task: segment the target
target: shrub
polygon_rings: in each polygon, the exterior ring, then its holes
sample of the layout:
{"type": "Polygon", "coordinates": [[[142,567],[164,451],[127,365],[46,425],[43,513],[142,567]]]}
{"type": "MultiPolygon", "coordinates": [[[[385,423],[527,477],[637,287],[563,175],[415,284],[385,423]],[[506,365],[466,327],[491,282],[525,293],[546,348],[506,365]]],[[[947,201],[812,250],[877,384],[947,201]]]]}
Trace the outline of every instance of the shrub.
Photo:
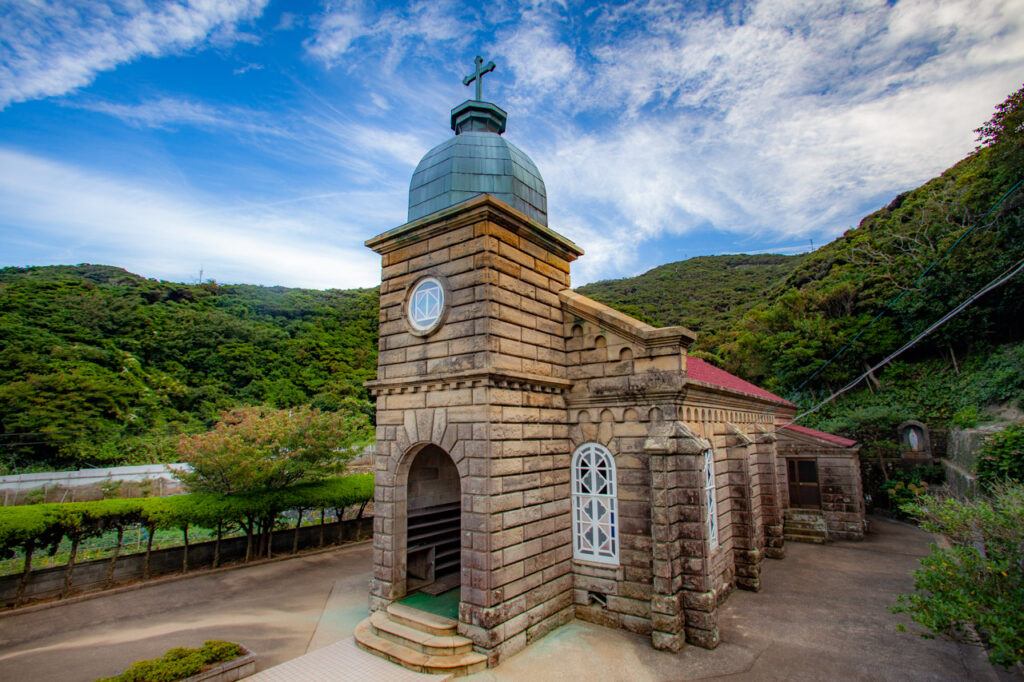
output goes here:
{"type": "Polygon", "coordinates": [[[898,426],[908,418],[909,414],[906,409],[898,405],[870,405],[849,410],[842,413],[830,420],[823,422],[817,427],[825,431],[852,438],[864,442],[886,441],[895,435],[898,426]]]}
{"type": "Polygon", "coordinates": [[[929,632],[919,633],[924,637],[942,636],[954,639],[964,638],[967,625],[972,624],[988,647],[990,660],[1005,667],[1024,661],[1024,557],[1024,484],[993,485],[991,497],[968,502],[926,495],[904,507],[905,512],[918,519],[926,530],[946,536],[953,545],[947,549],[932,545],[931,554],[922,560],[922,568],[914,572],[915,594],[897,596],[897,604],[889,609],[894,613],[906,613],[929,632]]]}
{"type": "Polygon", "coordinates": [[[1005,429],[986,438],[979,451],[976,463],[976,472],[983,487],[989,488],[998,483],[1006,481],[1024,483],[1024,424],[1011,424],[1005,429]]]}
{"type": "Polygon", "coordinates": [[[920,497],[928,492],[928,484],[918,478],[902,477],[898,479],[890,480],[882,485],[882,489],[888,494],[890,510],[897,518],[906,518],[907,514],[903,510],[904,506],[916,502],[920,497]]]}
{"type": "Polygon", "coordinates": [[[975,406],[967,406],[955,412],[951,420],[951,425],[961,429],[968,429],[976,426],[979,419],[979,409],[975,406]]]}
{"type": "Polygon", "coordinates": [[[242,650],[239,645],[229,642],[214,640],[208,640],[199,648],[176,647],[169,650],[161,658],[138,661],[118,676],[100,678],[95,682],[175,682],[199,673],[205,668],[214,664],[232,660],[242,655],[242,650]]]}

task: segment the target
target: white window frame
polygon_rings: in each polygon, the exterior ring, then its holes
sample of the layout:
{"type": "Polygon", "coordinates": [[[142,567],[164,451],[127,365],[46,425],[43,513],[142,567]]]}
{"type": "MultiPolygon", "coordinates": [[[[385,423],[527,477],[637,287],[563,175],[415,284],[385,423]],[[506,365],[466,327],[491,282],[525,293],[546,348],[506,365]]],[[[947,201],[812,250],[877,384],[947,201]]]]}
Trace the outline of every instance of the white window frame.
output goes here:
{"type": "Polygon", "coordinates": [[[611,452],[600,443],[588,442],[577,448],[572,459],[572,499],[573,557],[578,560],[614,565],[619,565],[619,546],[616,466],[611,452]],[[600,539],[603,533],[604,540],[594,544],[593,539],[600,539]]]}
{"type": "Polygon", "coordinates": [[[442,319],[446,301],[444,286],[436,277],[425,277],[416,283],[409,294],[408,313],[408,318],[412,327],[419,332],[425,332],[436,328],[442,319]]]}
{"type": "Polygon", "coordinates": [[[714,451],[711,447],[703,452],[704,460],[703,472],[704,476],[704,483],[703,487],[706,511],[706,524],[709,546],[709,550],[715,549],[719,544],[719,522],[716,496],[717,492],[715,477],[714,451]]]}

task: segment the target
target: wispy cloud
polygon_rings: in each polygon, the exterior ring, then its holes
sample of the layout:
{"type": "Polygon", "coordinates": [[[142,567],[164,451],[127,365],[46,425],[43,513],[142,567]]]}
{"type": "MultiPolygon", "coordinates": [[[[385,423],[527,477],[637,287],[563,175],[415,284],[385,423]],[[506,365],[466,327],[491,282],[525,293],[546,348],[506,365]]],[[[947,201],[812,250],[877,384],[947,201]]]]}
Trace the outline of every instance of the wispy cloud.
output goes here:
{"type": "Polygon", "coordinates": [[[589,249],[587,271],[606,273],[622,267],[648,239],[710,227],[727,232],[760,235],[766,242],[823,231],[834,235],[854,223],[869,207],[936,174],[972,149],[974,128],[988,117],[994,104],[1019,85],[1024,58],[1024,2],[1016,1],[980,3],[951,0],[906,0],[894,5],[878,0],[853,0],[814,6],[799,2],[755,2],[734,13],[695,14],[682,3],[638,2],[599,11],[582,60],[564,37],[572,13],[552,11],[532,14],[500,47],[515,74],[520,110],[543,112],[522,145],[534,155],[547,181],[554,227],[611,210],[610,230],[620,249],[589,249]]]}
{"type": "Polygon", "coordinates": [[[379,276],[379,260],[360,243],[366,238],[364,223],[372,224],[383,198],[363,191],[297,198],[285,205],[267,204],[226,205],[203,195],[142,185],[131,179],[113,176],[0,148],[0,233],[7,244],[39,242],[51,245],[48,263],[103,262],[120,265],[141,274],[185,282],[202,266],[208,276],[225,282],[250,281],[322,288],[367,286],[379,276]]]}
{"type": "Polygon", "coordinates": [[[143,56],[155,56],[187,50],[205,42],[226,43],[235,39],[238,25],[259,15],[268,0],[219,0],[215,2],[162,2],[150,7],[131,0],[58,2],[5,2],[3,21],[0,25],[0,110],[11,103],[62,94],[91,83],[96,74],[143,56]]]}
{"type": "MultiPolygon", "coordinates": [[[[582,8],[568,3],[500,4],[480,18],[448,3],[381,8],[353,1],[327,10],[306,50],[329,67],[338,65],[399,101],[417,89],[397,74],[390,85],[355,68],[372,60],[386,71],[399,55],[447,54],[459,37],[493,34],[492,48],[502,75],[493,82],[512,114],[509,136],[537,161],[548,185],[552,226],[581,242],[589,251],[579,270],[600,277],[628,268],[648,240],[710,228],[779,245],[810,234],[836,234],[899,191],[926,180],[970,151],[975,128],[1019,81],[1024,61],[1024,0],[901,0],[856,0],[811,4],[796,0],[732,3],[711,12],[686,3],[641,0],[582,8]]],[[[419,136],[409,132],[399,145],[411,157],[419,136]]],[[[436,62],[407,65],[414,73],[437,72],[436,62]]]]}
{"type": "Polygon", "coordinates": [[[211,105],[200,102],[169,97],[160,98],[133,104],[94,100],[79,101],[74,103],[75,107],[110,115],[136,127],[167,129],[183,126],[189,126],[207,130],[223,129],[278,136],[287,135],[288,131],[267,114],[255,110],[211,105]]]}
{"type": "Polygon", "coordinates": [[[456,15],[453,3],[448,0],[420,0],[401,8],[389,8],[381,12],[368,3],[357,0],[349,0],[336,6],[329,6],[321,18],[314,34],[305,44],[310,55],[330,66],[365,61],[352,54],[358,48],[364,53],[372,53],[375,58],[384,55],[383,70],[392,71],[407,53],[415,53],[424,48],[433,49],[440,43],[458,43],[466,40],[470,35],[456,15]]]}
{"type": "Polygon", "coordinates": [[[231,72],[235,75],[242,75],[250,71],[259,71],[265,69],[264,65],[256,63],[249,63],[235,69],[231,72]]]}
{"type": "MultiPolygon", "coordinates": [[[[687,252],[679,241],[722,233],[722,250],[783,248],[836,234],[898,193],[927,179],[971,151],[974,129],[988,118],[994,105],[1019,86],[1024,68],[1024,0],[842,0],[819,4],[790,0],[752,0],[718,5],[648,0],[592,4],[496,0],[484,7],[447,0],[386,3],[369,0],[328,0],[315,17],[284,13],[263,23],[265,44],[224,54],[228,87],[214,95],[211,87],[169,94],[154,83],[116,95],[87,93],[61,103],[108,114],[159,139],[185,185],[211,176],[190,172],[189,136],[163,134],[189,127],[207,132],[223,190],[256,178],[266,202],[241,205],[179,186],[125,179],[123,172],[79,168],[24,154],[2,151],[0,177],[0,216],[58,235],[66,248],[82,254],[103,244],[136,244],[124,262],[156,263],[155,253],[166,252],[192,272],[195,259],[225,247],[225,270],[259,281],[309,282],[282,265],[303,251],[317,270],[325,250],[361,265],[344,271],[343,282],[375,283],[377,275],[359,241],[402,220],[411,170],[424,153],[447,136],[448,110],[468,93],[459,82],[477,52],[498,62],[484,95],[510,110],[508,138],[535,159],[547,183],[551,226],[578,242],[588,253],[573,267],[576,283],[623,274],[668,256],[643,253],[657,242],[687,252]],[[129,230],[149,223],[174,246],[169,250],[129,230]],[[232,71],[268,88],[253,96],[227,75],[232,71]],[[237,257],[252,239],[249,268],[237,257]]],[[[126,0],[112,6],[84,0],[75,4],[13,3],[0,29],[0,105],[73,91],[100,73],[137,59],[248,41],[249,22],[261,13],[266,0],[147,4],[126,0]]]]}

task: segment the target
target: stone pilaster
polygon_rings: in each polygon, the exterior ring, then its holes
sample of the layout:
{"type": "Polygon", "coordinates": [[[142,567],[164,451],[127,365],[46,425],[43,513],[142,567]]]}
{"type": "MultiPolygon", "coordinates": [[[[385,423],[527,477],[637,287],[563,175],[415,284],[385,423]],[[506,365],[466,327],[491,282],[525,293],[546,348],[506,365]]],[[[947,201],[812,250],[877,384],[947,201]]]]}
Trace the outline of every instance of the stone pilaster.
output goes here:
{"type": "Polygon", "coordinates": [[[726,423],[727,439],[727,460],[729,464],[729,485],[732,502],[733,526],[733,547],[737,586],[752,591],[760,591],[760,570],[763,559],[764,529],[762,518],[762,505],[760,471],[758,467],[756,446],[750,438],[734,425],[726,423]]]}
{"type": "Polygon", "coordinates": [[[762,517],[764,536],[764,554],[766,558],[781,559],[785,557],[783,526],[782,498],[783,492],[779,479],[779,473],[776,463],[778,458],[776,437],[773,430],[763,425],[758,424],[753,427],[752,433],[761,483],[762,517]]]}
{"type": "Polygon", "coordinates": [[[701,493],[700,480],[701,453],[711,445],[697,436],[678,420],[653,422],[643,450],[648,455],[651,479],[650,502],[652,546],[652,587],[651,604],[652,642],[655,648],[678,652],[686,640],[705,647],[718,645],[717,615],[712,591],[710,606],[702,595],[707,595],[706,557],[707,546],[700,508],[701,493]]]}

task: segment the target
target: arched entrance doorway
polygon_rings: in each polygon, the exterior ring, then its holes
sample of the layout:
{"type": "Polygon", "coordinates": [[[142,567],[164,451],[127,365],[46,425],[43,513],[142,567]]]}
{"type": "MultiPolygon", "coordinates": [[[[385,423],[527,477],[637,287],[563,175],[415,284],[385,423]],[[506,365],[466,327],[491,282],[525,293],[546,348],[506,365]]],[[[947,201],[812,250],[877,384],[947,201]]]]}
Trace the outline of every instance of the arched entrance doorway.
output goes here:
{"type": "Polygon", "coordinates": [[[415,455],[409,471],[407,495],[406,587],[408,592],[419,591],[435,596],[458,586],[461,578],[461,484],[458,470],[449,455],[437,445],[427,445],[415,455]]]}

